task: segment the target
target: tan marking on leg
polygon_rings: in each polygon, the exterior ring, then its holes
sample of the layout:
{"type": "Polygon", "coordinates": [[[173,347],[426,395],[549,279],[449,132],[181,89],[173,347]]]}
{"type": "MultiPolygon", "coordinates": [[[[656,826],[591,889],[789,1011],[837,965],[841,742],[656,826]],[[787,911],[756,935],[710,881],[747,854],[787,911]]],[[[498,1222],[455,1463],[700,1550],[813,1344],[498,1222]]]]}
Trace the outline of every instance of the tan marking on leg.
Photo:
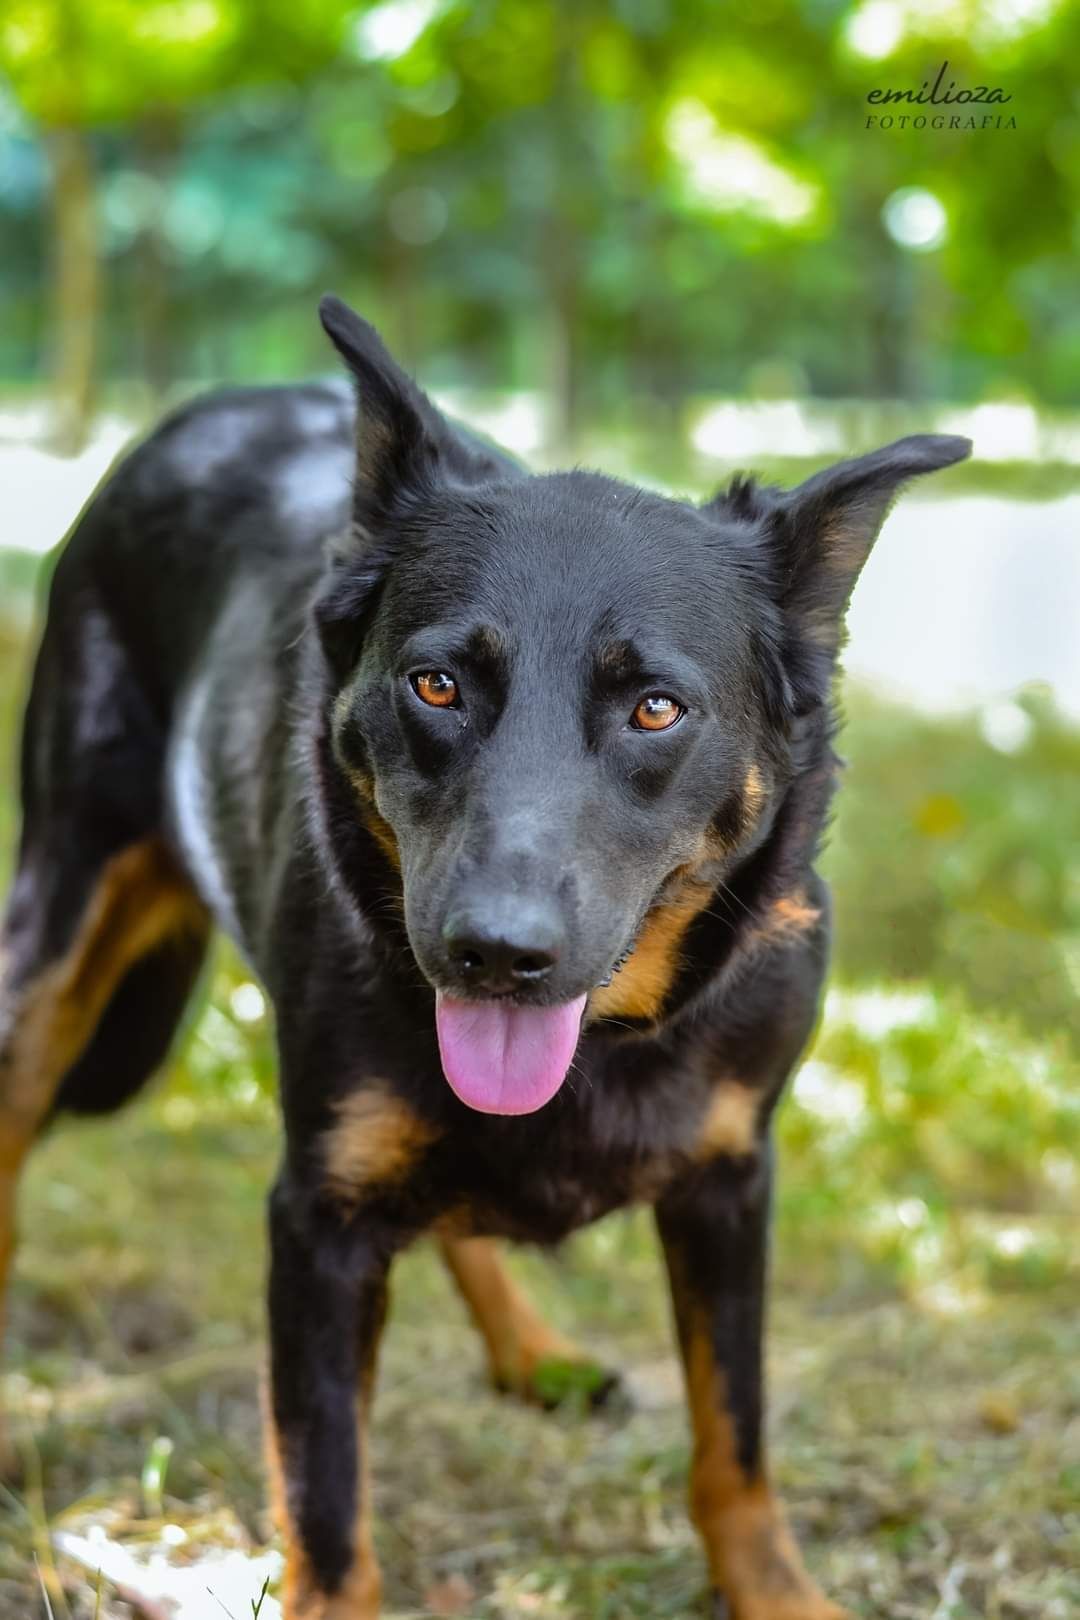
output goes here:
{"type": "Polygon", "coordinates": [[[284,1544],[286,1562],[281,1596],[282,1620],[377,1620],[381,1598],[381,1575],[374,1546],[371,1527],[371,1494],[366,1439],[363,1422],[357,1422],[361,1461],[359,1506],[355,1525],[353,1562],[341,1586],[332,1595],[319,1591],[287,1506],[287,1494],[277,1430],[269,1411],[269,1394],[264,1392],[264,1434],[273,1521],[284,1544]]]}
{"type": "Polygon", "coordinates": [[[282,1590],[282,1620],[378,1620],[381,1598],[382,1580],[372,1533],[372,1499],[367,1428],[373,1395],[378,1345],[385,1319],[385,1298],[374,1330],[367,1363],[361,1370],[355,1400],[357,1452],[359,1458],[358,1497],[353,1533],[352,1560],[343,1580],[332,1594],[319,1589],[289,1507],[286,1470],[277,1428],[273,1418],[268,1378],[264,1384],[263,1401],[264,1430],[272,1510],[285,1546],[286,1564],[282,1590]]]}
{"type": "Polygon", "coordinates": [[[207,913],[166,847],[155,838],[122,851],[106,864],[67,953],[12,997],[4,1023],[9,1035],[0,1057],[0,1107],[38,1120],[47,1111],[60,1081],[85,1048],[120,981],[135,962],[167,938],[187,930],[206,931],[207,913]]]}
{"type": "Polygon", "coordinates": [[[21,1169],[64,1076],[88,1044],[113,993],[136,961],[167,938],[190,929],[205,933],[208,915],[166,847],[156,838],[124,850],[106,863],[66,954],[17,991],[10,985],[10,960],[1,965],[7,982],[0,982],[0,1339],[3,1333],[6,1289],[15,1243],[16,1190],[21,1169]]]}
{"type": "Polygon", "coordinates": [[[631,956],[609,984],[590,993],[585,1023],[604,1017],[658,1018],[682,962],[682,944],[687,931],[694,920],[707,905],[712,895],[712,886],[688,872],[676,887],[676,892],[669,901],[656,907],[647,917],[631,956]]]}
{"type": "MultiPolygon", "coordinates": [[[[2,1344],[6,1329],[7,1290],[15,1247],[16,1198],[19,1174],[33,1141],[33,1133],[0,1118],[0,1344],[2,1344]]],[[[7,1431],[4,1409],[0,1404],[0,1479],[13,1472],[15,1456],[7,1431]]]]}
{"type": "Polygon", "coordinates": [[[433,1126],[421,1118],[383,1082],[373,1081],[343,1098],[338,1106],[336,1123],[325,1133],[323,1145],[327,1189],[338,1200],[348,1206],[359,1204],[372,1187],[401,1181],[439,1133],[433,1126]]]}
{"type": "Polygon", "coordinates": [[[734,1427],[729,1408],[726,1380],[716,1366],[705,1323],[694,1321],[684,1347],[687,1390],[694,1440],[690,1487],[691,1512],[704,1542],[713,1584],[728,1599],[733,1620],[846,1620],[844,1611],[824,1598],[808,1574],[779,1502],[775,1499],[763,1474],[746,1475],[739,1462],[734,1427]]]}
{"type": "Polygon", "coordinates": [[[714,1088],[702,1120],[694,1155],[705,1161],[721,1155],[744,1156],[754,1151],[757,1146],[757,1123],[760,1092],[733,1080],[723,1080],[714,1088]]]}
{"type": "Polygon", "coordinates": [[[505,1266],[495,1242],[485,1238],[444,1238],[440,1240],[443,1257],[485,1342],[492,1379],[498,1386],[526,1392],[533,1373],[544,1360],[591,1362],[584,1350],[544,1322],[505,1266]]]}

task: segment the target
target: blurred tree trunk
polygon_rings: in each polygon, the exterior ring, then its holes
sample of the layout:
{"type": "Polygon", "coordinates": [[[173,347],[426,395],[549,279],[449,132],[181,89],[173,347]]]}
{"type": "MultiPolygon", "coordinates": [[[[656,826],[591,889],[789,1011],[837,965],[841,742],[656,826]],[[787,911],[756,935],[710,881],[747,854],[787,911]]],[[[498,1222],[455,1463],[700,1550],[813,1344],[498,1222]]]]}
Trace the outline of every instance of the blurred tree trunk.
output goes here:
{"type": "Polygon", "coordinates": [[[138,128],[137,147],[141,170],[154,184],[155,203],[138,236],[136,250],[135,314],[138,331],[139,365],[151,408],[157,406],[172,381],[173,359],[168,267],[164,251],[164,202],[178,144],[178,130],[175,120],[160,112],[142,120],[138,128]]]}
{"type": "Polygon", "coordinates": [[[554,93],[550,114],[551,141],[549,209],[541,252],[546,283],[550,333],[548,386],[554,406],[553,435],[557,449],[564,454],[575,449],[581,424],[581,346],[584,215],[584,191],[589,182],[589,155],[585,134],[587,118],[580,87],[578,62],[581,15],[559,8],[561,35],[555,67],[554,93]]]}
{"type": "Polygon", "coordinates": [[[101,281],[96,215],[96,179],[92,147],[84,131],[72,126],[57,126],[48,133],[47,143],[52,166],[52,334],[53,342],[54,440],[62,454],[76,454],[85,443],[94,404],[101,281]]]}
{"type": "Polygon", "coordinates": [[[49,156],[52,161],[52,207],[53,399],[55,444],[63,455],[73,455],[83,448],[94,405],[100,294],[100,256],[97,238],[96,185],[92,147],[83,130],[60,125],[49,132],[49,156]]]}
{"type": "Polygon", "coordinates": [[[580,422],[579,286],[580,278],[579,250],[576,231],[571,221],[557,212],[549,237],[546,259],[551,334],[548,384],[554,405],[553,436],[560,452],[569,453],[575,448],[580,422]]]}
{"type": "Polygon", "coordinates": [[[855,241],[862,272],[862,316],[865,323],[866,364],[863,393],[871,399],[894,400],[906,397],[908,390],[907,358],[909,289],[904,279],[903,254],[890,239],[881,218],[881,200],[889,178],[875,169],[855,175],[850,191],[848,229],[855,241]]]}
{"type": "Polygon", "coordinates": [[[386,279],[393,305],[396,336],[396,349],[406,369],[414,373],[420,369],[423,360],[420,312],[420,302],[417,295],[417,253],[414,247],[401,241],[390,228],[387,232],[387,270],[386,279]]]}

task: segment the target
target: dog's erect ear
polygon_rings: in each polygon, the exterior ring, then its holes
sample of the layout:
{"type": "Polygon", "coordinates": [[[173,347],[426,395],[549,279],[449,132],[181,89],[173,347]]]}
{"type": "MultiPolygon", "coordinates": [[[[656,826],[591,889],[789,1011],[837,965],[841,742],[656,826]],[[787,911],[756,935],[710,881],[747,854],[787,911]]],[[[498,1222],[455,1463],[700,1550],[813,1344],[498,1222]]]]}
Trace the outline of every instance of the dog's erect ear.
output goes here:
{"type": "Polygon", "coordinates": [[[352,375],[358,399],[357,460],[351,533],[337,539],[329,551],[326,577],[314,613],[331,664],[343,673],[356,653],[364,616],[397,547],[396,526],[389,520],[406,512],[411,501],[435,488],[468,487],[497,476],[507,477],[510,462],[500,460],[469,434],[452,426],[390,355],[375,329],[337,298],[327,294],[319,303],[320,320],[352,375]]]}
{"type": "Polygon", "coordinates": [[[770,502],[775,569],[781,605],[801,635],[829,654],[835,654],[841,644],[844,614],[856,582],[891,505],[905,483],[914,477],[941,469],[968,456],[972,441],[958,436],[922,435],[905,438],[881,449],[823,470],[789,492],[774,495],[770,502]]]}
{"type": "Polygon", "coordinates": [[[348,367],[355,384],[358,401],[356,515],[360,521],[391,509],[399,496],[431,484],[440,460],[441,419],[433,406],[390,355],[375,329],[336,297],[327,294],[319,303],[321,323],[348,367]]]}

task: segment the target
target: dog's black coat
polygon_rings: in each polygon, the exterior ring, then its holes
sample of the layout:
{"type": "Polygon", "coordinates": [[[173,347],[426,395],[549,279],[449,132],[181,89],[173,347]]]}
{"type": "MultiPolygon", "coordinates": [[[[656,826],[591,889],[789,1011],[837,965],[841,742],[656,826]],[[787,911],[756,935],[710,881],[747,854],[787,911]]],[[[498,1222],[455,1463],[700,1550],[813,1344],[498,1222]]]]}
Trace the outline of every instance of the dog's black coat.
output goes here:
{"type": "MultiPolygon", "coordinates": [[[[86,511],[57,565],[24,737],[24,847],[7,927],[26,975],[61,955],[104,861],[140,838],[163,833],[217,921],[234,936],[273,997],[288,1145],[271,1209],[273,1398],[294,1521],[317,1586],[334,1592],[353,1559],[358,1447],[346,1414],[377,1334],[391,1256],[449,1214],[465,1229],[549,1242],[633,1199],[653,1200],[685,1310],[699,1309],[726,1386],[740,1464],[750,1478],[759,1464],[761,1315],[770,1170],[768,1116],[814,1022],[827,951],[827,896],[812,867],[834,784],[830,690],[846,599],[899,484],[967,454],[961,439],[914,438],[819,475],[789,494],[741,482],[700,509],[581,471],[536,478],[441,418],[354,315],[328,300],[323,320],[354,374],[361,409],[336,385],[224,393],[175,414],[120,465],[86,511]],[[605,1015],[588,1020],[569,1080],[541,1111],[515,1119],[474,1113],[455,1098],[440,1072],[432,989],[470,995],[468,973],[446,947],[449,913],[511,914],[542,913],[557,942],[554,965],[514,994],[543,1004],[593,992],[615,969],[605,1015]],[[423,1122],[425,1146],[410,1174],[373,1174],[345,1210],[327,1187],[323,1149],[348,1094],[375,1083],[423,1122]],[[688,881],[702,895],[660,966],[620,1009],[620,984],[635,975],[634,949],[688,881]],[[754,1140],[701,1156],[702,1135],[718,1082],[735,1083],[754,1096],[754,1140]],[[641,695],[672,691],[687,711],[670,733],[643,733],[626,724],[641,695]],[[410,675],[451,668],[463,707],[437,711],[420,703],[410,675]]],[[[199,950],[150,956],[131,972],[57,1097],[60,1107],[108,1107],[135,1088],[162,1055],[198,966],[199,950]]]]}

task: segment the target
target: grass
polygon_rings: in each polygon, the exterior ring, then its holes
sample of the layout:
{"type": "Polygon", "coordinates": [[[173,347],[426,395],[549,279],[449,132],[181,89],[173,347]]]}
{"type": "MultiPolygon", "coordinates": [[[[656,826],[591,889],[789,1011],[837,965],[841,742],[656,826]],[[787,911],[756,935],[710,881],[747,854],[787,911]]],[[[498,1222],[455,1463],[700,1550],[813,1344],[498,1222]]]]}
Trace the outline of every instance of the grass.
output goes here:
{"type": "MultiPolygon", "coordinates": [[[[826,864],[838,895],[838,971],[818,1040],[784,1110],[770,1353],[775,1470],[816,1573],[862,1620],[1068,1620],[1080,1610],[1080,1327],[1076,1316],[1080,1133],[1075,980],[1079,934],[1075,794],[1080,742],[1045,701],[1028,695],[1004,753],[978,718],[932,722],[854,695],[843,746],[851,761],[826,864]]],[[[17,1417],[24,1481],[0,1497],[0,1620],[55,1614],[57,1620],[117,1620],[130,1612],[112,1586],[53,1552],[54,1532],[106,1533],[141,1557],[165,1553],[178,1567],[233,1549],[255,1555],[270,1543],[257,1410],[262,1338],[263,1200],[278,1154],[269,1030],[260,997],[224,947],[210,974],[203,1009],[165,1079],[115,1121],[60,1125],[38,1149],[27,1182],[5,1391],[17,1417]]],[[[476,1340],[433,1255],[422,1245],[399,1264],[374,1418],[376,1529],[392,1615],[459,1613],[485,1620],[629,1620],[702,1614],[703,1568],[684,1510],[687,1437],[654,1239],[641,1211],[583,1232],[552,1258],[519,1253],[514,1268],[556,1322],[631,1374],[633,1413],[537,1412],[487,1390],[476,1340]]],[[[254,1561],[249,1588],[227,1610],[238,1620],[270,1603],[254,1561]]],[[[26,632],[15,625],[0,645],[0,668],[12,671],[26,632]]],[[[13,834],[11,790],[0,792],[0,838],[13,834]]],[[[18,687],[5,679],[10,727],[18,687]]]]}

